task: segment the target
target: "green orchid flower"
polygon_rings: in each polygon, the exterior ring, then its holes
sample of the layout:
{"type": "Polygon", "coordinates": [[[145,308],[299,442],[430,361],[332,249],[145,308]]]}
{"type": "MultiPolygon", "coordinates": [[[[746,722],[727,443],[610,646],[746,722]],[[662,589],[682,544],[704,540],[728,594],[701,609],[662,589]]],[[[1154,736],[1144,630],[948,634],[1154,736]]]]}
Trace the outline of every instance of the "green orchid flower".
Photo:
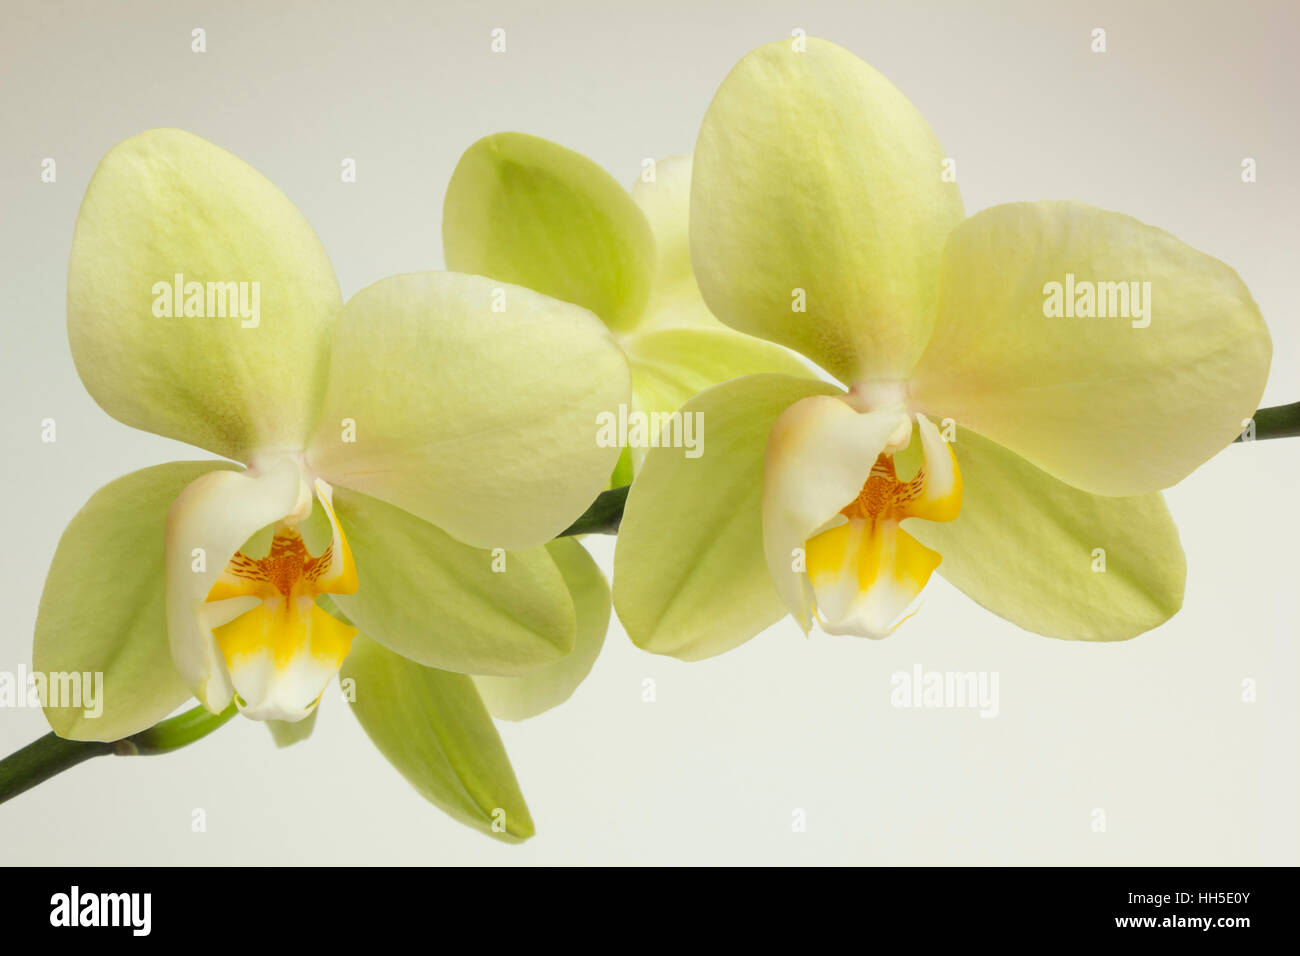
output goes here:
{"type": "Polygon", "coordinates": [[[101,408],[128,425],[195,445],[231,460],[175,462],[134,472],[100,489],[69,525],[56,551],[40,605],[33,652],[37,672],[103,672],[102,715],[49,701],[45,712],[57,735],[84,740],[115,740],[148,728],[193,696],[215,714],[234,704],[249,718],[271,721],[281,743],[301,738],[327,684],[341,668],[356,715],[381,751],[423,794],[457,818],[508,840],[530,836],[532,824],[499,738],[470,674],[489,675],[493,703],[504,710],[544,709],[572,691],[575,641],[605,627],[598,604],[609,601],[601,573],[575,542],[552,541],[600,491],[619,452],[594,444],[591,424],[598,413],[628,399],[627,361],[605,327],[588,311],[525,288],[446,271],[396,276],[371,285],[343,304],[330,262],[307,220],[280,191],[241,160],[190,133],[157,129],[125,141],[106,154],[88,186],[74,234],[68,281],[68,333],[78,374],[101,408]]]}
{"type": "Polygon", "coordinates": [[[789,350],[722,326],[704,304],[691,267],[687,227],[691,169],[690,156],[648,162],[629,193],[601,167],[580,154],[545,139],[521,133],[499,133],[477,141],[462,156],[449,183],[444,203],[442,231],[447,268],[515,283],[589,309],[606,323],[628,357],[633,391],[625,415],[628,449],[610,483],[627,485],[651,446],[660,444],[662,421],[698,392],[752,372],[809,377],[808,367],[789,350]],[[636,434],[637,422],[644,422],[644,434],[636,434]]]}
{"type": "Polygon", "coordinates": [[[700,461],[652,449],[629,496],[616,551],[615,607],[632,640],[648,650],[694,660],[727,651],[790,612],[807,633],[815,620],[828,632],[882,637],[902,622],[935,569],[981,605],[1028,630],[1056,638],[1102,641],[1128,639],[1163,622],[1181,607],[1186,562],[1161,493],[1236,438],[1261,396],[1272,355],[1269,334],[1244,283],[1228,266],[1135,219],[1070,201],[999,205],[967,218],[938,141],[916,109],[876,71],[839,46],[811,39],[763,46],[743,59],[721,85],[704,119],[695,152],[690,210],[690,255],[705,302],[724,323],[799,351],[844,386],[773,375],[744,377],[702,393],[684,406],[707,419],[712,448],[700,461]]]}

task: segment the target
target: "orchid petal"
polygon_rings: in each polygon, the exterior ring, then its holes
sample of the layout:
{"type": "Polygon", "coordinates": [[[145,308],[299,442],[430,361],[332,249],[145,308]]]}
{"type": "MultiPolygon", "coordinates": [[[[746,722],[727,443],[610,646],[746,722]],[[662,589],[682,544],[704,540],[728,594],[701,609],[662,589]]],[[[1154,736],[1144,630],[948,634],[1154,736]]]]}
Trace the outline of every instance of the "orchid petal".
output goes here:
{"type": "Polygon", "coordinates": [[[563,576],[572,600],[576,616],[576,637],[573,649],[565,658],[517,677],[474,676],[474,682],[489,712],[496,718],[517,721],[533,717],[566,701],[590,672],[603,645],[611,611],[609,587],[602,572],[588,553],[578,542],[570,538],[560,538],[545,546],[563,576]]]}
{"type": "Polygon", "coordinates": [[[692,156],[673,156],[653,162],[653,178],[647,178],[646,170],[632,185],[630,195],[646,217],[654,237],[656,253],[656,270],[649,300],[637,328],[638,332],[677,327],[725,328],[704,304],[691,266],[688,228],[692,156]]]}
{"type": "Polygon", "coordinates": [[[160,721],[191,697],[191,690],[174,667],[168,642],[164,581],[164,526],[168,508],[182,491],[201,476],[235,467],[218,461],[174,462],[137,471],[109,483],[93,495],[64,531],[49,569],[35,627],[34,671],[46,675],[102,675],[102,713],[91,717],[86,706],[45,706],[46,717],[57,735],[72,739],[110,741],[134,734],[160,721]]]}
{"type": "Polygon", "coordinates": [[[419,665],[359,633],[340,673],[355,716],[381,753],[421,795],[460,822],[507,842],[518,842],[533,836],[534,826],[502,742],[469,677],[419,665]]]}
{"type": "Polygon", "coordinates": [[[909,519],[902,524],[906,531],[944,556],[938,572],[984,607],[1032,632],[1066,640],[1111,641],[1131,638],[1169,619],[1182,605],[1186,565],[1178,534],[1160,493],[1126,497],[1102,497],[1075,489],[973,430],[960,427],[952,445],[964,480],[961,513],[948,524],[909,519]]]}
{"type": "Polygon", "coordinates": [[[537,546],[562,532],[603,489],[620,453],[617,445],[603,446],[596,441],[598,415],[627,402],[630,389],[626,360],[607,329],[587,311],[532,291],[478,276],[433,272],[388,277],[357,294],[344,307],[337,334],[325,408],[307,458],[330,482],[374,496],[413,514],[473,547],[519,549],[537,546]]]}
{"type": "Polygon", "coordinates": [[[313,424],[325,385],[333,324],[342,303],[330,262],[307,220],[277,188],[240,159],[199,138],[178,130],[152,130],[118,144],[101,162],[88,187],[74,233],[68,278],[68,335],[77,370],[88,391],[107,412],[124,423],[247,462],[256,450],[300,448],[313,424]]]}
{"type": "Polygon", "coordinates": [[[612,328],[625,329],[636,323],[646,305],[654,272],[655,247],[648,223],[623,187],[598,165],[576,152],[536,136],[507,131],[480,139],[463,154],[449,183],[443,209],[443,238],[447,268],[521,285],[591,310],[612,328]]]}
{"type": "Polygon", "coordinates": [[[545,548],[496,552],[472,548],[432,525],[381,500],[344,488],[334,489],[335,508],[349,538],[357,564],[359,587],[355,593],[335,595],[335,602],[365,633],[391,650],[427,666],[467,673],[518,675],[561,660],[575,647],[575,611],[564,579],[545,548]]]}
{"type": "Polygon", "coordinates": [[[290,722],[278,720],[267,720],[266,724],[276,747],[282,749],[307,740],[314,731],[319,708],[315,708],[304,718],[295,722],[290,722]]]}
{"type": "Polygon", "coordinates": [[[772,424],[789,406],[808,396],[839,391],[827,382],[776,375],[747,376],[712,388],[687,402],[682,414],[703,414],[706,438],[702,456],[688,459],[681,448],[652,447],[630,492],[617,541],[613,604],[632,641],[643,649],[695,661],[735,648],[779,619],[786,612],[764,562],[762,512],[764,454],[772,424]]]}
{"type": "Polygon", "coordinates": [[[801,38],[764,45],[743,58],[722,83],[705,117],[694,156],[690,214],[690,254],[703,297],[715,316],[735,329],[794,348],[845,382],[905,376],[924,347],[933,321],[941,248],[964,213],[956,184],[944,181],[944,152],[920,112],[878,72],[844,49],[819,39],[801,38]]]}
{"type": "Polygon", "coordinates": [[[999,205],[975,215],[955,231],[945,252],[941,299],[933,338],[910,382],[911,397],[919,406],[967,425],[1065,482],[1086,491],[1113,496],[1141,494],[1173,485],[1233,440],[1256,409],[1266,381],[1271,355],[1270,335],[1246,286],[1230,267],[1133,218],[1071,201],[999,205]],[[1096,312],[1103,302],[1107,317],[1047,313],[1088,304],[1096,312]]]}
{"type": "Polygon", "coordinates": [[[632,461],[637,465],[644,459],[648,447],[659,442],[661,413],[674,413],[693,396],[711,387],[745,375],[767,373],[810,378],[813,373],[799,356],[780,346],[719,327],[665,329],[628,336],[623,343],[632,374],[632,410],[646,414],[649,425],[648,441],[631,448],[632,461]]]}

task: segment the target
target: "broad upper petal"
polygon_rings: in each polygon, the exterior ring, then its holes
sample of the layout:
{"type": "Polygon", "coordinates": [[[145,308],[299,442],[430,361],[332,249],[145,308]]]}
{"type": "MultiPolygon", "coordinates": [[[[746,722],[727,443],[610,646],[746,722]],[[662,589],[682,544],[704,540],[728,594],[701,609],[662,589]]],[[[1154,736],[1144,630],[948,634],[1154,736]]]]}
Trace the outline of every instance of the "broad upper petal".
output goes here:
{"type": "Polygon", "coordinates": [[[1135,495],[1171,486],[1232,441],[1255,411],[1264,388],[1271,357],[1270,335],[1245,284],[1229,266],[1136,219],[1072,201],[1006,204],[980,212],[956,229],[945,251],[941,298],[933,337],[911,380],[912,399],[934,414],[953,417],[1071,485],[1100,495],[1135,495]],[[1095,311],[1103,300],[1109,317],[1047,313],[1085,304],[1090,293],[1095,311]]]}
{"type": "Polygon", "coordinates": [[[530,290],[480,276],[429,272],[389,277],[359,292],[344,308],[338,329],[324,410],[307,457],[314,468],[334,485],[355,489],[403,508],[473,547],[521,549],[541,545],[566,528],[603,489],[620,450],[597,442],[597,416],[629,401],[630,385],[626,359],[607,329],[588,311],[530,290]]]}
{"type": "Polygon", "coordinates": [[[629,328],[640,318],[649,296],[655,268],[655,244],[646,219],[623,187],[598,165],[580,154],[543,138],[508,131],[480,139],[463,154],[448,185],[443,208],[443,239],[447,268],[517,284],[587,308],[613,328],[629,328]]]}
{"type": "Polygon", "coordinates": [[[89,393],[110,414],[126,424],[189,443],[237,460],[248,461],[257,449],[300,449],[312,426],[324,390],[333,325],[342,304],[334,273],[318,237],[292,202],[248,164],[200,138],[178,130],[160,128],[126,140],[105,155],[86,190],[74,234],[68,274],[68,336],[78,372],[89,393]]]}
{"type": "Polygon", "coordinates": [[[933,320],[942,245],[964,214],[958,188],[943,178],[944,153],[928,124],[901,92],[855,55],[827,41],[808,38],[803,52],[795,41],[774,42],[747,54],[724,80],[705,116],[694,155],[690,213],[690,252],[699,286],[712,313],[736,329],[786,345],[808,356],[844,382],[904,376],[924,348],[933,320]]]}

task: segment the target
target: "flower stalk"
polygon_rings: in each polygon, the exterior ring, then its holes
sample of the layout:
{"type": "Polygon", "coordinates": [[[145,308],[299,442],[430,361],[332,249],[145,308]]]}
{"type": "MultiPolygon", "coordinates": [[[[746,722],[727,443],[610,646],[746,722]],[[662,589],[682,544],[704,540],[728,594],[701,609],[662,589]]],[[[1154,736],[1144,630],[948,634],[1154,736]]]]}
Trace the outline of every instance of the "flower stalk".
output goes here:
{"type": "Polygon", "coordinates": [[[193,743],[222,726],[238,712],[233,704],[219,715],[213,715],[200,705],[138,733],[117,741],[81,741],[62,738],[51,732],[0,761],[0,804],[5,802],[60,773],[94,757],[112,754],[121,756],[152,755],[170,752],[193,743]]]}
{"type": "MultiPolygon", "coordinates": [[[[1253,419],[1255,426],[1254,440],[1288,437],[1300,437],[1300,401],[1285,405],[1262,408],[1257,411],[1253,419]]],[[[1246,440],[1243,434],[1234,441],[1241,442],[1246,440]]]]}

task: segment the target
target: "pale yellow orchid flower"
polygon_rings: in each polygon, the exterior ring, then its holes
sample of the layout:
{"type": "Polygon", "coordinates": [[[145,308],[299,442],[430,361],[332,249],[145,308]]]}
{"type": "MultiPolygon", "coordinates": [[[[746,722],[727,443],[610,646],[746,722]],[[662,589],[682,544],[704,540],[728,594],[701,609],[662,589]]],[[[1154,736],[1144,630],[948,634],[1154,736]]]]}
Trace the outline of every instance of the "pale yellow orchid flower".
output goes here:
{"type": "Polygon", "coordinates": [[[765,45],[744,58],[722,84],[705,116],[694,155],[690,221],[691,260],[706,304],[728,326],[800,351],[841,385],[753,375],[713,388],[685,406],[704,415],[713,445],[699,462],[651,450],[629,498],[616,553],[614,606],[633,641],[650,650],[694,660],[729,650],[790,612],[802,627],[881,638],[907,618],[934,569],[986,607],[1029,630],[1061,639],[1127,639],[1163,622],[1181,606],[1186,562],[1161,494],[1234,439],[1261,397],[1271,357],[1270,336],[1245,285],[1232,269],[1154,227],[1075,202],[999,205],[966,219],[950,161],[925,121],[897,89],[852,53],[822,40],[765,45]]]}
{"type": "Polygon", "coordinates": [[[40,605],[34,651],[36,671],[104,674],[102,713],[50,700],[45,712],[58,735],[85,740],[116,740],[150,727],[192,695],[214,713],[234,703],[250,718],[304,722],[341,666],[352,684],[353,709],[381,750],[424,794],[462,820],[509,839],[533,832],[504,751],[469,674],[493,675],[492,696],[503,709],[521,694],[533,712],[566,697],[576,680],[566,660],[579,634],[604,629],[604,619],[583,609],[607,599],[601,573],[574,541],[553,541],[602,489],[619,453],[592,440],[596,414],[628,400],[627,361],[606,328],[586,310],[527,289],[477,276],[435,271],[382,279],[344,303],[322,244],[293,203],[248,165],[193,134],[157,129],[125,141],[106,154],[88,186],[74,234],[68,280],[68,333],[77,370],[88,391],[107,412],[127,425],[196,445],[229,459],[164,464],[119,478],[95,494],[60,540],[40,605]],[[494,827],[493,809],[509,806],[507,825],[494,827]]]}

